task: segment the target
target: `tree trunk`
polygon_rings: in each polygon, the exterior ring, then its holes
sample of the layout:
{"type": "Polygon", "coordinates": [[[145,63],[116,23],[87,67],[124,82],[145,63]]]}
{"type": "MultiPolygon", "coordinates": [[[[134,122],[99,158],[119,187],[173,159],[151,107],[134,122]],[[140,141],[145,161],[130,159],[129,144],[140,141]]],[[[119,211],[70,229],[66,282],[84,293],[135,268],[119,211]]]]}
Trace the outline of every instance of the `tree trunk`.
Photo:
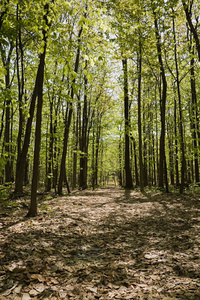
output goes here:
{"type": "MultiPolygon", "coordinates": [[[[12,172],[11,159],[12,161],[11,152],[11,145],[10,147],[11,141],[11,113],[11,104],[12,106],[11,99],[10,90],[11,86],[10,77],[10,62],[13,49],[13,46],[11,41],[10,46],[10,48],[6,57],[5,51],[3,49],[1,43],[0,44],[1,56],[3,65],[6,71],[5,78],[6,97],[5,102],[4,100],[5,110],[5,119],[4,140],[4,145],[6,162],[5,167],[5,182],[8,182],[7,183],[12,181],[12,172]]],[[[3,128],[2,126],[2,130],[3,132],[3,128]]]]}
{"type": "Polygon", "coordinates": [[[72,189],[74,189],[76,188],[77,178],[77,158],[78,142],[78,107],[77,110],[77,114],[74,113],[73,117],[74,121],[73,132],[74,145],[73,152],[73,167],[72,184],[72,189]]]}
{"type": "Polygon", "coordinates": [[[178,152],[178,148],[177,131],[177,107],[176,100],[174,97],[174,128],[175,144],[175,166],[176,182],[176,186],[179,186],[180,183],[179,178],[179,165],[178,152]]]}
{"type": "Polygon", "coordinates": [[[141,82],[142,76],[141,78],[142,66],[142,57],[141,40],[139,43],[139,51],[137,55],[137,60],[138,78],[138,128],[139,146],[139,165],[140,177],[139,182],[140,190],[143,191],[144,189],[144,176],[143,161],[142,152],[143,154],[142,147],[142,129],[141,110],[141,82]]]}
{"type": "Polygon", "coordinates": [[[182,0],[183,7],[185,12],[186,18],[189,25],[191,31],[194,37],[196,45],[197,52],[198,54],[198,58],[200,62],[200,42],[198,33],[197,28],[199,27],[194,26],[192,20],[191,16],[191,12],[192,6],[190,8],[189,5],[193,5],[190,3],[194,1],[188,1],[188,3],[187,4],[185,0],[182,0]]]}
{"type": "Polygon", "coordinates": [[[130,131],[129,116],[129,106],[128,87],[128,77],[127,62],[127,58],[124,58],[122,61],[123,70],[124,74],[124,108],[125,128],[125,187],[128,188],[132,188],[133,186],[131,170],[130,165],[130,158],[129,141],[130,143],[129,136],[130,131]]]}
{"type": "MultiPolygon", "coordinates": [[[[75,78],[71,87],[71,98],[66,110],[65,119],[65,126],[63,142],[63,149],[62,154],[60,167],[60,171],[58,185],[58,194],[60,195],[62,194],[62,190],[65,170],[66,158],[68,142],[69,134],[70,127],[71,123],[73,108],[72,103],[74,96],[74,90],[75,78]]],[[[78,71],[80,56],[80,39],[83,28],[81,27],[80,31],[79,29],[78,40],[78,45],[76,57],[75,66],[74,72],[77,73],[78,71]]]]}
{"type": "Polygon", "coordinates": [[[121,128],[120,126],[120,131],[119,146],[119,185],[121,186],[123,185],[122,178],[122,148],[121,133],[121,128]]]}
{"type": "Polygon", "coordinates": [[[165,149],[165,115],[166,107],[167,87],[167,83],[166,78],[165,71],[162,58],[161,41],[160,42],[161,39],[158,27],[158,23],[157,19],[156,12],[157,11],[153,10],[154,18],[155,32],[156,40],[157,52],[160,70],[160,72],[162,83],[162,92],[160,101],[161,115],[161,128],[160,143],[160,147],[159,168],[159,173],[158,184],[159,188],[164,186],[163,182],[164,176],[164,169],[165,149]]]}
{"type": "Polygon", "coordinates": [[[133,142],[134,156],[135,173],[136,188],[137,187],[139,186],[139,182],[138,167],[137,159],[136,144],[135,140],[133,137],[133,142]]]}
{"type": "Polygon", "coordinates": [[[174,148],[173,139],[172,128],[170,122],[167,125],[168,140],[169,152],[169,168],[171,185],[174,185],[175,181],[174,183],[174,148]]]}
{"type": "MultiPolygon", "coordinates": [[[[19,31],[18,36],[16,39],[16,57],[17,71],[18,91],[19,114],[19,127],[17,141],[17,164],[19,163],[19,159],[21,151],[22,137],[24,129],[25,120],[23,112],[23,105],[24,85],[25,82],[24,77],[24,53],[22,44],[21,31],[21,27],[19,27],[19,31]],[[20,68],[21,66],[21,70],[20,72],[20,68]]],[[[17,4],[17,21],[19,22],[20,20],[18,6],[17,4]]]]}
{"type": "Polygon", "coordinates": [[[146,122],[145,118],[146,118],[145,114],[145,110],[144,103],[143,104],[143,137],[144,135],[143,144],[143,150],[142,148],[143,156],[143,176],[144,186],[145,188],[148,184],[147,166],[147,141],[146,126],[146,122]]]}
{"type": "MultiPolygon", "coordinates": [[[[40,58],[36,77],[35,84],[31,100],[29,112],[29,116],[26,124],[26,128],[24,140],[22,149],[18,157],[16,168],[15,187],[15,193],[20,194],[24,193],[23,192],[23,185],[25,173],[26,164],[26,160],[29,146],[33,119],[34,115],[36,99],[38,95],[39,87],[40,86],[44,71],[45,51],[43,51],[43,52],[40,56],[40,58]]],[[[47,38],[43,36],[43,42],[47,38]]]]}
{"type": "Polygon", "coordinates": [[[181,141],[180,139],[181,160],[181,178],[180,193],[183,193],[184,186],[185,180],[185,170],[186,166],[185,157],[185,149],[184,145],[183,128],[183,120],[182,111],[181,94],[180,87],[179,72],[177,56],[176,37],[175,26],[174,13],[173,16],[173,27],[174,45],[174,54],[176,70],[176,80],[178,96],[179,112],[179,128],[181,141]]]}
{"type": "Polygon", "coordinates": [[[199,182],[199,164],[198,160],[199,156],[198,141],[198,133],[197,135],[198,129],[198,119],[197,102],[196,85],[194,67],[194,47],[190,46],[191,59],[190,66],[191,64],[190,72],[191,78],[190,76],[191,90],[191,97],[192,101],[191,106],[191,112],[192,116],[191,117],[192,131],[192,135],[194,150],[194,157],[195,175],[195,181],[198,182],[199,182]]]}
{"type": "Polygon", "coordinates": [[[46,191],[50,191],[52,186],[52,182],[53,164],[53,146],[54,142],[53,131],[53,97],[50,101],[50,128],[49,146],[48,157],[47,162],[47,166],[46,183],[46,191]]]}
{"type": "MultiPolygon", "coordinates": [[[[27,217],[33,217],[37,215],[37,189],[39,174],[39,158],[40,154],[41,136],[41,127],[42,117],[43,95],[43,91],[44,73],[45,59],[47,44],[47,33],[46,29],[43,29],[43,34],[44,48],[43,53],[42,53],[40,58],[41,66],[41,70],[39,78],[38,77],[37,94],[38,99],[37,102],[36,127],[35,134],[35,145],[34,154],[33,173],[31,191],[31,200],[30,207],[28,212],[27,217]]],[[[46,13],[43,18],[44,18],[47,27],[48,26],[49,26],[47,17],[49,10],[49,4],[45,4],[44,8],[46,12],[46,13]]]]}
{"type": "MultiPolygon", "coordinates": [[[[86,75],[84,75],[84,103],[83,110],[81,134],[80,141],[80,149],[81,153],[80,160],[80,183],[79,185],[81,189],[86,189],[87,187],[87,155],[88,157],[87,148],[87,139],[88,119],[88,114],[87,91],[87,86],[88,80],[86,75]]],[[[86,70],[87,68],[87,60],[86,62],[86,70]]]]}
{"type": "Polygon", "coordinates": [[[101,117],[98,113],[97,122],[97,126],[96,137],[96,141],[95,158],[94,175],[94,182],[95,186],[98,186],[98,169],[99,153],[100,136],[101,134],[101,117]]]}

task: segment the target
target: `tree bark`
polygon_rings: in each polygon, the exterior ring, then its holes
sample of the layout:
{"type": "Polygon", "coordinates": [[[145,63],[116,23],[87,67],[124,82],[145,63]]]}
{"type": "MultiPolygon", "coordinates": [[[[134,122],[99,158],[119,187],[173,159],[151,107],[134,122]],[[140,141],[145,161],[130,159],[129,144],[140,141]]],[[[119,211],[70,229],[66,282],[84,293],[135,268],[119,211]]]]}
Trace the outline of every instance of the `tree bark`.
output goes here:
{"type": "Polygon", "coordinates": [[[98,112],[97,118],[97,122],[96,139],[96,143],[95,147],[96,145],[95,154],[95,160],[94,165],[95,163],[94,170],[94,182],[95,186],[98,186],[98,176],[99,170],[98,170],[99,154],[100,137],[101,135],[101,116],[98,112]]]}
{"type": "Polygon", "coordinates": [[[127,62],[127,58],[124,58],[122,61],[123,70],[124,74],[124,109],[125,129],[125,187],[128,188],[132,188],[133,186],[131,170],[130,165],[130,149],[129,151],[130,144],[129,133],[130,133],[129,114],[129,106],[128,87],[128,73],[127,62]]]}
{"type": "Polygon", "coordinates": [[[137,54],[137,60],[138,78],[138,129],[139,147],[139,167],[140,177],[139,182],[140,190],[143,191],[144,189],[144,174],[143,161],[142,152],[143,154],[142,147],[142,129],[141,110],[141,82],[142,76],[141,78],[142,66],[142,53],[141,42],[139,39],[139,50],[137,54]]]}
{"type": "MultiPolygon", "coordinates": [[[[23,105],[24,85],[24,53],[22,44],[21,31],[21,27],[19,27],[19,30],[18,35],[16,39],[16,56],[17,72],[18,90],[18,94],[19,114],[19,125],[17,141],[17,162],[19,162],[19,158],[21,151],[22,138],[24,127],[25,120],[23,112],[23,105]],[[20,68],[21,66],[21,70],[20,72],[20,68]]],[[[18,5],[17,6],[17,19],[18,23],[20,21],[18,5]]]]}
{"type": "MultiPolygon", "coordinates": [[[[43,53],[42,53],[40,58],[41,66],[41,71],[39,75],[37,89],[37,99],[38,97],[37,104],[36,124],[35,137],[34,162],[33,165],[33,173],[31,191],[31,200],[30,207],[28,212],[27,217],[33,217],[37,215],[37,189],[39,173],[39,158],[40,154],[41,136],[41,127],[42,117],[43,95],[43,91],[44,73],[45,59],[47,44],[47,30],[43,28],[43,34],[44,48],[43,53]]],[[[44,16],[45,24],[49,27],[48,19],[47,18],[49,11],[49,4],[45,4],[44,8],[46,12],[44,16]]]]}
{"type": "Polygon", "coordinates": [[[11,104],[12,106],[11,99],[10,90],[11,86],[10,77],[10,62],[13,49],[13,45],[11,41],[10,45],[10,48],[6,58],[6,50],[5,52],[0,42],[0,44],[1,56],[3,65],[6,71],[5,78],[6,99],[5,99],[4,103],[5,107],[5,119],[4,140],[4,145],[6,162],[5,167],[5,182],[8,182],[7,183],[12,181],[12,166],[11,159],[12,161],[11,146],[11,104]]]}
{"type": "Polygon", "coordinates": [[[119,185],[121,186],[123,185],[122,178],[122,140],[121,131],[121,127],[120,125],[120,130],[119,145],[119,185]]]}
{"type": "Polygon", "coordinates": [[[160,144],[160,148],[159,167],[159,171],[158,186],[162,188],[164,186],[163,182],[164,176],[164,169],[165,149],[165,116],[166,106],[167,88],[167,84],[164,66],[163,64],[162,55],[161,43],[160,39],[161,39],[158,26],[158,22],[156,14],[156,12],[153,8],[154,20],[155,32],[156,40],[157,54],[159,63],[161,79],[162,81],[162,92],[160,101],[161,115],[161,127],[160,144]]]}
{"type": "Polygon", "coordinates": [[[180,193],[183,193],[184,186],[185,180],[185,170],[186,166],[185,155],[184,138],[183,133],[183,120],[182,111],[181,94],[180,87],[179,72],[177,56],[176,37],[175,29],[175,25],[174,14],[173,15],[173,28],[174,46],[174,55],[176,70],[176,80],[178,96],[179,118],[179,128],[181,141],[180,139],[181,160],[181,178],[180,193]]]}
{"type": "Polygon", "coordinates": [[[192,99],[191,108],[191,115],[192,113],[191,119],[192,135],[194,150],[194,157],[195,175],[195,181],[198,182],[199,182],[199,164],[198,160],[199,156],[198,141],[198,125],[199,121],[197,107],[197,100],[196,85],[194,67],[194,47],[190,46],[191,59],[190,64],[191,66],[190,71],[191,95],[191,101],[192,99]]]}
{"type": "Polygon", "coordinates": [[[190,3],[186,3],[186,1],[184,0],[182,0],[182,2],[185,13],[188,24],[193,35],[195,40],[197,52],[198,54],[198,58],[200,62],[200,42],[199,35],[197,31],[197,29],[193,24],[191,16],[191,9],[193,8],[188,6],[191,5],[191,1],[187,1],[190,3]]]}
{"type": "Polygon", "coordinates": [[[74,122],[73,127],[73,137],[74,141],[73,156],[73,167],[72,184],[72,189],[74,189],[76,188],[77,180],[77,158],[78,142],[78,107],[77,109],[77,113],[73,115],[74,122]]]}
{"type": "MultiPolygon", "coordinates": [[[[58,185],[58,194],[61,195],[62,193],[63,183],[65,170],[66,158],[68,142],[69,132],[71,123],[73,108],[72,102],[74,97],[74,89],[73,85],[75,84],[75,80],[74,78],[71,88],[71,98],[66,110],[65,119],[65,126],[63,142],[63,147],[61,161],[60,167],[60,171],[58,185]]],[[[74,72],[77,73],[78,73],[79,64],[80,56],[80,38],[83,30],[82,26],[78,34],[78,45],[76,57],[74,72]]]]}
{"type": "MultiPolygon", "coordinates": [[[[87,139],[88,119],[88,112],[87,89],[88,80],[86,75],[84,75],[84,103],[83,107],[82,124],[80,142],[80,149],[81,153],[80,160],[80,183],[79,185],[81,189],[86,189],[87,187],[87,158],[88,154],[87,147],[87,139]]],[[[87,68],[87,60],[86,62],[86,70],[87,68]]]]}
{"type": "MultiPolygon", "coordinates": [[[[29,117],[27,121],[26,126],[25,135],[22,149],[19,155],[19,156],[16,167],[15,188],[15,193],[18,194],[22,194],[23,192],[23,185],[25,173],[26,162],[27,156],[30,140],[32,125],[32,123],[34,115],[36,99],[38,95],[39,87],[41,85],[41,81],[44,73],[45,55],[45,51],[42,51],[44,52],[40,55],[40,59],[37,72],[35,84],[32,96],[31,98],[31,102],[29,112],[29,117]]],[[[46,39],[43,36],[43,40],[46,39]]]]}

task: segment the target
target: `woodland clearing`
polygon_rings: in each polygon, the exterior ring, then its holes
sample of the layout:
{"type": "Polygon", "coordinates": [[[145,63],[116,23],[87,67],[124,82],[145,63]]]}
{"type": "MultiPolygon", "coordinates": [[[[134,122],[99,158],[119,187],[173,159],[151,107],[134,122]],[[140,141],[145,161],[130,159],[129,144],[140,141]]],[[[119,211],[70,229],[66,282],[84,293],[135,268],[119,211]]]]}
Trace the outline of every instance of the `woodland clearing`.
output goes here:
{"type": "Polygon", "coordinates": [[[200,299],[200,194],[187,193],[181,195],[174,193],[165,194],[157,190],[153,190],[142,193],[137,190],[128,190],[115,186],[110,186],[95,190],[73,191],[71,195],[57,196],[43,193],[39,200],[39,216],[29,219],[25,217],[30,198],[25,197],[1,203],[0,224],[1,231],[0,236],[0,299],[28,300],[33,299],[106,299],[200,299]]]}

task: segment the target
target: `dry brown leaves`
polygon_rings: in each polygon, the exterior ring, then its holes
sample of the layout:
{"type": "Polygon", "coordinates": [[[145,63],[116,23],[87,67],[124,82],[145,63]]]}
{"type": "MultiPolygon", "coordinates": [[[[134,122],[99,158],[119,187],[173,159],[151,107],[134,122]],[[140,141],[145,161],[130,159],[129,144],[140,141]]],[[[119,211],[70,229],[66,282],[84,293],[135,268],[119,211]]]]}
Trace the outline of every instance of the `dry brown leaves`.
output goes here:
{"type": "Polygon", "coordinates": [[[40,211],[38,217],[31,219],[22,219],[26,212],[21,203],[12,210],[5,210],[1,212],[0,284],[0,299],[20,299],[24,300],[35,299],[106,299],[200,299],[200,231],[200,200],[198,195],[192,196],[165,195],[160,193],[141,194],[141,192],[124,190],[117,187],[108,187],[93,191],[75,191],[69,196],[58,197],[50,200],[44,198],[39,204],[40,211]]]}

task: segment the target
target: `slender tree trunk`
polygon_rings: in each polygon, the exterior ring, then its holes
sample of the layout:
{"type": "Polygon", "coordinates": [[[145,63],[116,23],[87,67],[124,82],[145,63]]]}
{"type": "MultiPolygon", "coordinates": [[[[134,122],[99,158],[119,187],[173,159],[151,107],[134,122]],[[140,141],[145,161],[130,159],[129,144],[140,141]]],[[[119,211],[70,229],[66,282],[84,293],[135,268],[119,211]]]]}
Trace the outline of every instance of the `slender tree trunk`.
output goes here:
{"type": "Polygon", "coordinates": [[[98,186],[98,182],[99,166],[99,149],[101,133],[101,115],[99,115],[99,117],[97,119],[97,124],[96,141],[96,145],[95,162],[95,173],[94,177],[95,185],[98,186]]]}
{"type": "Polygon", "coordinates": [[[4,51],[3,50],[1,43],[0,44],[1,56],[3,65],[6,71],[5,78],[5,87],[7,92],[6,94],[6,98],[4,102],[5,108],[5,119],[4,140],[4,145],[6,161],[5,168],[5,182],[11,182],[12,180],[12,171],[11,162],[12,158],[11,151],[11,104],[12,106],[11,99],[10,90],[11,86],[10,77],[10,62],[13,49],[13,47],[12,43],[10,43],[10,47],[7,56],[7,58],[4,51]]]}
{"type": "Polygon", "coordinates": [[[47,166],[46,183],[46,191],[50,191],[52,186],[52,180],[53,166],[52,161],[53,163],[53,147],[54,143],[53,128],[53,97],[50,101],[50,124],[49,135],[50,133],[49,142],[49,146],[48,155],[47,166]]]}
{"type": "Polygon", "coordinates": [[[91,179],[92,183],[92,187],[94,191],[95,187],[95,130],[93,125],[93,133],[92,148],[92,167],[91,165],[92,169],[92,181],[91,179]]]}
{"type": "MultiPolygon", "coordinates": [[[[11,102],[10,95],[7,95],[8,99],[6,101],[6,106],[5,123],[4,140],[6,160],[5,171],[5,182],[11,182],[11,156],[10,145],[11,141],[10,138],[11,122],[10,124],[11,116],[11,102]]],[[[6,89],[9,89],[10,81],[9,71],[9,67],[7,67],[7,72],[5,77],[6,85],[6,89]]]]}
{"type": "MultiPolygon", "coordinates": [[[[19,114],[19,126],[17,142],[17,164],[18,164],[21,151],[22,137],[24,129],[25,117],[24,119],[23,109],[23,105],[24,85],[24,55],[22,43],[21,32],[21,27],[19,27],[19,31],[18,36],[16,39],[16,57],[17,71],[18,91],[19,114]],[[20,66],[21,68],[21,73],[20,70],[20,66]]],[[[17,21],[21,20],[20,19],[19,15],[18,4],[17,6],[17,21]]]]}
{"type": "Polygon", "coordinates": [[[127,62],[127,58],[126,58],[122,60],[122,61],[124,76],[124,108],[125,128],[125,187],[128,188],[132,188],[133,186],[131,170],[130,165],[130,158],[129,141],[130,143],[129,136],[130,131],[129,116],[129,106],[128,87],[128,77],[127,62]]]}
{"type": "Polygon", "coordinates": [[[178,152],[178,148],[177,131],[177,107],[176,100],[174,97],[174,128],[175,144],[175,166],[176,182],[176,186],[179,186],[180,183],[179,178],[179,165],[178,152]]]}
{"type": "Polygon", "coordinates": [[[171,185],[174,185],[174,148],[172,132],[172,128],[170,122],[167,125],[168,138],[169,154],[169,161],[170,177],[171,185]]]}
{"type": "Polygon", "coordinates": [[[142,76],[141,78],[142,66],[142,57],[141,40],[139,43],[139,49],[137,61],[138,75],[138,128],[139,146],[139,165],[140,177],[139,181],[140,189],[142,192],[144,189],[144,174],[143,161],[142,152],[143,154],[142,147],[142,129],[141,110],[141,82],[142,76]]]}
{"type": "Polygon", "coordinates": [[[143,150],[142,148],[143,156],[143,172],[144,186],[147,186],[148,184],[147,166],[147,142],[146,125],[146,120],[145,111],[144,102],[143,105],[143,138],[144,136],[143,143],[143,150]]]}
{"type": "Polygon", "coordinates": [[[199,176],[199,164],[198,160],[199,156],[198,141],[198,133],[197,135],[198,129],[198,120],[199,122],[197,107],[197,100],[196,85],[194,67],[194,47],[190,46],[190,51],[192,55],[191,54],[191,59],[190,66],[191,64],[190,72],[191,78],[190,76],[191,90],[191,96],[192,100],[191,107],[191,111],[192,117],[191,115],[192,123],[192,134],[194,149],[194,157],[195,175],[195,181],[198,182],[200,181],[199,176]]]}
{"type": "MultiPolygon", "coordinates": [[[[158,181],[158,177],[159,163],[159,159],[158,150],[159,146],[158,131],[158,111],[157,94],[157,83],[155,86],[155,108],[156,116],[155,114],[156,124],[156,129],[155,146],[155,152],[156,150],[155,159],[155,185],[157,185],[158,181]]],[[[159,91],[159,88],[158,89],[159,91]]]]}
{"type": "Polygon", "coordinates": [[[165,115],[166,107],[167,87],[167,83],[166,78],[165,71],[162,58],[161,39],[158,27],[158,23],[157,19],[156,12],[157,11],[153,10],[154,18],[155,32],[156,40],[157,52],[160,70],[161,77],[162,83],[162,93],[160,101],[161,115],[161,128],[160,143],[160,147],[159,168],[159,174],[158,183],[159,187],[163,187],[164,171],[165,148],[165,115]]]}
{"type": "Polygon", "coordinates": [[[96,143],[95,147],[96,145],[95,152],[95,159],[94,176],[94,180],[95,186],[98,186],[98,175],[99,171],[98,169],[99,153],[100,138],[101,132],[101,116],[99,115],[97,119],[97,124],[96,139],[96,143]]]}
{"type": "MultiPolygon", "coordinates": [[[[75,78],[71,87],[71,93],[70,97],[71,97],[70,103],[68,103],[68,106],[66,110],[65,119],[65,126],[63,142],[63,147],[61,161],[60,167],[60,171],[58,185],[58,194],[62,195],[62,190],[65,173],[65,169],[66,159],[67,150],[69,134],[70,127],[71,123],[73,108],[72,103],[74,96],[74,89],[73,85],[75,84],[75,78]]],[[[75,70],[74,68],[75,73],[78,73],[79,62],[80,58],[80,39],[82,32],[83,28],[81,27],[80,31],[79,29],[78,40],[78,45],[75,64],[75,70]]]]}
{"type": "MultiPolygon", "coordinates": [[[[27,217],[33,217],[37,215],[37,189],[39,174],[39,159],[40,155],[41,135],[41,127],[42,117],[43,95],[43,91],[44,73],[45,59],[47,44],[47,33],[46,29],[43,29],[43,33],[44,49],[42,54],[41,55],[41,71],[40,75],[38,79],[37,92],[37,99],[38,97],[37,104],[36,124],[35,137],[34,162],[33,165],[33,173],[31,191],[31,200],[30,207],[28,212],[27,217]]],[[[47,16],[49,12],[49,4],[45,4],[44,8],[46,12],[45,16],[44,14],[44,19],[46,26],[49,26],[47,16]]]]}
{"type": "Polygon", "coordinates": [[[188,23],[191,31],[194,37],[196,45],[197,52],[198,54],[198,58],[200,62],[200,41],[197,29],[197,27],[193,25],[192,19],[192,15],[191,12],[192,6],[191,6],[193,1],[188,1],[188,3],[187,4],[185,0],[182,0],[182,2],[186,17],[188,23]]]}
{"type": "Polygon", "coordinates": [[[135,140],[133,137],[133,142],[134,156],[135,171],[135,175],[136,187],[140,186],[139,185],[139,181],[138,166],[137,159],[136,144],[135,140]]]}
{"type": "Polygon", "coordinates": [[[122,180],[122,147],[121,132],[121,128],[120,126],[120,131],[119,146],[119,185],[121,186],[123,185],[122,180]]]}
{"type": "Polygon", "coordinates": [[[74,189],[76,188],[77,178],[77,158],[78,142],[78,107],[77,109],[77,113],[76,116],[74,112],[74,118],[73,135],[74,140],[73,157],[73,173],[72,184],[72,188],[74,189]]]}
{"type": "Polygon", "coordinates": [[[156,170],[156,157],[155,153],[156,149],[155,151],[156,146],[154,134],[153,135],[153,142],[152,140],[153,144],[153,150],[152,148],[153,154],[153,179],[152,184],[155,185],[156,185],[157,181],[156,170]]]}
{"type": "Polygon", "coordinates": [[[164,161],[164,169],[165,181],[166,189],[166,193],[169,193],[168,176],[167,173],[167,165],[166,156],[165,154],[164,161]]]}
{"type": "MultiPolygon", "coordinates": [[[[82,126],[82,131],[80,141],[81,141],[80,146],[81,155],[80,158],[80,188],[82,189],[86,189],[87,187],[87,155],[88,157],[87,148],[87,139],[88,119],[88,113],[87,88],[88,80],[86,74],[84,77],[84,103],[83,107],[82,126]]],[[[86,62],[86,71],[87,69],[87,60],[86,62]]]]}
{"type": "MultiPolygon", "coordinates": [[[[40,55],[40,59],[37,72],[35,84],[33,92],[31,99],[31,102],[29,112],[29,116],[26,124],[26,128],[24,140],[22,149],[19,155],[16,167],[15,188],[15,193],[20,194],[24,193],[23,192],[23,185],[25,173],[26,164],[26,160],[29,146],[33,119],[34,115],[36,99],[38,95],[39,86],[41,85],[41,82],[44,72],[45,51],[42,51],[44,52],[40,55]]],[[[45,38],[43,38],[43,42],[45,38]]]]}
{"type": "Polygon", "coordinates": [[[173,27],[174,45],[174,51],[176,71],[176,79],[178,96],[179,114],[179,128],[181,141],[180,139],[181,160],[181,178],[180,193],[183,193],[184,186],[185,180],[185,170],[186,166],[185,157],[185,148],[184,144],[183,127],[182,105],[181,100],[181,94],[180,87],[179,72],[177,56],[176,37],[175,29],[175,25],[174,14],[173,17],[173,27]]]}

